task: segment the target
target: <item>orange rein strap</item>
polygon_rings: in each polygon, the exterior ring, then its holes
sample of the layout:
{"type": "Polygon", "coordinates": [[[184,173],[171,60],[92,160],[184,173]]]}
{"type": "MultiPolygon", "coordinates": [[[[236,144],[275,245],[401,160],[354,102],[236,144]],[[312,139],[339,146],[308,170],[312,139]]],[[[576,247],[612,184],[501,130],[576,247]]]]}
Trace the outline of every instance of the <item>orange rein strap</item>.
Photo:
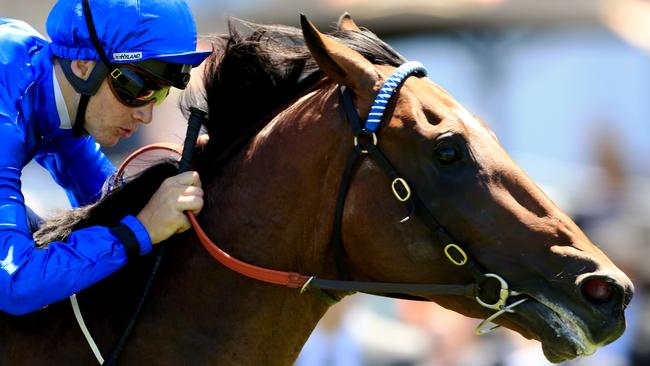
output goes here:
{"type": "MultiPolygon", "coordinates": [[[[220,249],[218,245],[212,241],[202,229],[193,213],[187,210],[186,214],[203,246],[211,256],[223,265],[232,270],[248,277],[261,281],[278,285],[282,285],[292,289],[303,288],[309,281],[311,277],[292,272],[287,272],[263,268],[243,262],[231,256],[227,253],[220,249]]],[[[118,170],[114,183],[117,183],[124,172],[129,163],[145,152],[158,150],[174,152],[180,156],[182,149],[180,145],[168,143],[160,143],[144,146],[133,153],[123,162],[118,170]]]]}
{"type": "Polygon", "coordinates": [[[119,184],[126,169],[130,163],[144,153],[150,151],[167,151],[178,154],[179,156],[182,155],[182,146],[178,144],[172,143],[157,143],[144,146],[132,153],[123,161],[115,175],[113,182],[112,187],[117,187],[119,184]]]}
{"type": "Polygon", "coordinates": [[[193,213],[188,211],[186,213],[203,246],[212,257],[228,268],[234,271],[254,279],[278,285],[283,285],[289,288],[301,288],[309,281],[310,277],[293,272],[287,272],[268,269],[249,264],[241,261],[231,256],[218,247],[203,231],[193,213]]]}

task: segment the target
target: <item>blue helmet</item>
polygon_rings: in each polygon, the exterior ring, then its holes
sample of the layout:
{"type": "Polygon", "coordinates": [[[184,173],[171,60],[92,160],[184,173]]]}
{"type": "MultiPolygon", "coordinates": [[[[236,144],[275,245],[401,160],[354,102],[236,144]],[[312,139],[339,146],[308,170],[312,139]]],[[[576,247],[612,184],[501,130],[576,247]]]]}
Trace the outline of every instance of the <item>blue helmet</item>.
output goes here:
{"type": "Polygon", "coordinates": [[[46,23],[46,29],[52,40],[50,47],[52,54],[61,60],[60,65],[67,79],[81,95],[73,128],[75,135],[87,134],[84,127],[86,110],[90,97],[96,93],[105,78],[109,81],[109,86],[118,100],[129,107],[136,107],[164,99],[171,85],[184,90],[190,80],[190,68],[201,63],[212,51],[196,51],[196,27],[188,5],[182,0],[91,0],[69,0],[59,0],[50,13],[46,23]],[[77,77],[71,69],[71,60],[99,60],[86,80],[77,77]]]}
{"type": "MultiPolygon", "coordinates": [[[[199,65],[211,52],[196,50],[196,27],[190,9],[184,0],[91,0],[90,4],[96,34],[109,62],[114,64],[131,63],[152,59],[175,64],[199,65]]],[[[100,61],[100,56],[93,44],[85,18],[82,6],[82,0],[58,0],[47,18],[46,29],[52,41],[51,48],[53,55],[63,59],[94,60],[100,61]]]]}

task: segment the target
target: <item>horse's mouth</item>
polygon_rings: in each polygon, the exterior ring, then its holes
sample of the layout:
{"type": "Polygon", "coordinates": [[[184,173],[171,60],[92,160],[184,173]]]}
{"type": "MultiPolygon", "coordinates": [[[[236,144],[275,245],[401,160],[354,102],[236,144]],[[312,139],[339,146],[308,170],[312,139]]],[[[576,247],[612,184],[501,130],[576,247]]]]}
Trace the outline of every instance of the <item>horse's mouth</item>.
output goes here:
{"type": "Polygon", "coordinates": [[[535,296],[518,308],[515,314],[508,316],[515,324],[522,328],[526,336],[540,340],[544,354],[550,362],[557,363],[580,356],[592,355],[600,345],[593,342],[589,329],[583,321],[573,313],[564,307],[541,296],[535,296]]]}

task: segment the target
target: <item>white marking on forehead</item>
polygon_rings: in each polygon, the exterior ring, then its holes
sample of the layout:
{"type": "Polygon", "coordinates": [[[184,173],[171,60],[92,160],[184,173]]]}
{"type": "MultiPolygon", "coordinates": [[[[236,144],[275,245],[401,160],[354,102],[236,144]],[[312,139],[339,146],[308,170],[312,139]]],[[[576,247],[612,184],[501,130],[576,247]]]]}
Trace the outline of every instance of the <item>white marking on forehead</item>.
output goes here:
{"type": "Polygon", "coordinates": [[[491,135],[488,129],[482,124],[470,113],[466,109],[462,107],[459,107],[452,110],[458,117],[461,122],[470,129],[475,132],[479,132],[486,135],[491,138],[491,135]]]}

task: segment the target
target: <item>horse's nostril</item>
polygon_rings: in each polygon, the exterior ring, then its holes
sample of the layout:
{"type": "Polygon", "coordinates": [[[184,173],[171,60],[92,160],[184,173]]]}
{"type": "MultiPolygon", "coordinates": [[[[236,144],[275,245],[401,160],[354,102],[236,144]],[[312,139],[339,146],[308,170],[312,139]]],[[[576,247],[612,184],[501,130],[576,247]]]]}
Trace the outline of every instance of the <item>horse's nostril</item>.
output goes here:
{"type": "Polygon", "coordinates": [[[582,284],[582,292],[585,297],[589,300],[595,303],[604,303],[610,300],[613,290],[614,292],[613,285],[607,281],[603,278],[599,277],[596,277],[585,280],[582,284]]]}

